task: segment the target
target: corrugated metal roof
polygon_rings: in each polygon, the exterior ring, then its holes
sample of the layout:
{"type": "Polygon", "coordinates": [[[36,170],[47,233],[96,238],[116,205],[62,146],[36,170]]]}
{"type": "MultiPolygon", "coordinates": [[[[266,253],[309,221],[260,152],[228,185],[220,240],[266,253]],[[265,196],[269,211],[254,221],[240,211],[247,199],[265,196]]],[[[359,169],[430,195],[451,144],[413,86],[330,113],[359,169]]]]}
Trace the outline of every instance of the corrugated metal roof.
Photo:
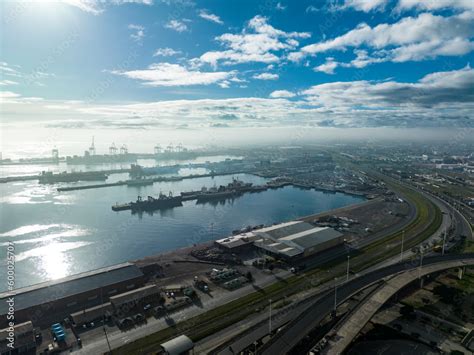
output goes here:
{"type": "Polygon", "coordinates": [[[189,351],[194,348],[194,344],[192,340],[188,337],[184,335],[182,335],[163,343],[160,345],[166,353],[166,354],[171,355],[178,355],[186,352],[189,351]]]}
{"type": "Polygon", "coordinates": [[[140,299],[160,293],[160,289],[155,285],[147,285],[147,286],[123,293],[110,297],[110,302],[116,307],[117,307],[125,303],[127,303],[140,300],[140,299]]]}
{"type": "Polygon", "coordinates": [[[343,234],[331,228],[327,227],[316,227],[311,230],[306,231],[278,239],[281,241],[291,241],[296,244],[306,249],[310,248],[331,240],[339,238],[344,235],[343,234]]]}
{"type": "Polygon", "coordinates": [[[265,234],[273,238],[278,239],[282,237],[297,233],[313,228],[313,226],[307,222],[297,221],[288,222],[267,227],[260,229],[254,231],[255,234],[265,234]]]}
{"type": "Polygon", "coordinates": [[[84,292],[101,289],[100,288],[135,279],[144,275],[136,265],[129,263],[125,263],[92,271],[74,275],[64,278],[27,287],[14,290],[13,292],[7,292],[0,294],[0,314],[6,314],[7,310],[7,303],[3,300],[11,296],[15,296],[15,307],[16,311],[40,305],[49,302],[79,294],[84,292]]]}

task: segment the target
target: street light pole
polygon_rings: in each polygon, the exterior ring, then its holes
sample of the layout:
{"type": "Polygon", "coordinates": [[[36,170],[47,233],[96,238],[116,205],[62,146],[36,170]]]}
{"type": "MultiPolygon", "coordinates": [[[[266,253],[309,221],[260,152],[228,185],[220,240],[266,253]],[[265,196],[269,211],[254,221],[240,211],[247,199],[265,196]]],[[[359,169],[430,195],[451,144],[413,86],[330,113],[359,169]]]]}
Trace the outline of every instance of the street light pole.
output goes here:
{"type": "Polygon", "coordinates": [[[272,330],[272,301],[273,300],[269,299],[269,334],[271,334],[272,330]]]}
{"type": "Polygon", "coordinates": [[[445,228],[443,240],[442,251],[442,255],[444,255],[445,251],[446,237],[447,233],[446,228],[445,228]]]}
{"type": "Polygon", "coordinates": [[[405,232],[403,229],[402,234],[401,247],[400,262],[404,261],[403,260],[404,243],[405,232]]]}
{"type": "Polygon", "coordinates": [[[420,263],[419,267],[418,277],[420,280],[421,274],[421,272],[423,260],[423,250],[420,250],[420,263]]]}
{"type": "Polygon", "coordinates": [[[347,258],[347,264],[346,279],[346,283],[349,279],[349,275],[350,265],[350,255],[348,255],[347,258]]]}

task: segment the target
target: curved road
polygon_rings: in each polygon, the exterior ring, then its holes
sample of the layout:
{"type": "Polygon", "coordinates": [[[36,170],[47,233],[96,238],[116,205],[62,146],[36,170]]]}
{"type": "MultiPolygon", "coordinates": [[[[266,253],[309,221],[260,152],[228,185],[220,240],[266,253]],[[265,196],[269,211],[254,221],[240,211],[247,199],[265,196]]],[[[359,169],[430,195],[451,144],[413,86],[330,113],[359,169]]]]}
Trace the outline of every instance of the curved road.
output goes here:
{"type": "MultiPolygon", "coordinates": [[[[334,291],[329,291],[321,296],[307,311],[294,320],[275,337],[261,348],[259,353],[266,355],[284,354],[288,352],[302,340],[309,331],[316,328],[326,316],[330,314],[334,306],[334,291]]],[[[418,267],[418,263],[407,262],[403,262],[379,269],[349,281],[337,289],[337,304],[341,303],[356,293],[370,285],[381,280],[386,277],[405,271],[411,270],[418,267]]],[[[423,259],[423,266],[454,260],[474,260],[474,253],[468,254],[450,254],[442,256],[427,257],[423,259]]]]}

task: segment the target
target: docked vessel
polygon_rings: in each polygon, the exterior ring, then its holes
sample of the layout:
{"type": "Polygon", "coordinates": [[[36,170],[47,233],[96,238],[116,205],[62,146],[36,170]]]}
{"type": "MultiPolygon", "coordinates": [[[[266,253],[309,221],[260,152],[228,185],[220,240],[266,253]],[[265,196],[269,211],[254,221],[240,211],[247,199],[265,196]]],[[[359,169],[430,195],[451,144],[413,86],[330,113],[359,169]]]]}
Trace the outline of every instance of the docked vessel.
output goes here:
{"type": "Polygon", "coordinates": [[[197,196],[197,203],[215,200],[220,200],[233,197],[239,194],[236,191],[232,190],[226,190],[224,186],[220,186],[219,188],[213,189],[215,188],[208,189],[208,191],[197,196]]]}
{"type": "Polygon", "coordinates": [[[131,167],[130,176],[134,178],[150,175],[176,174],[178,173],[181,168],[181,165],[163,166],[147,167],[143,167],[137,164],[132,164],[131,167]]]}
{"type": "Polygon", "coordinates": [[[167,195],[160,193],[159,197],[155,198],[151,196],[148,196],[147,199],[143,199],[140,195],[135,202],[130,202],[130,208],[132,212],[139,211],[150,211],[154,210],[171,208],[176,207],[182,206],[182,196],[173,196],[171,192],[167,195]]]}
{"type": "Polygon", "coordinates": [[[126,183],[127,186],[140,186],[153,185],[154,181],[153,179],[135,179],[131,180],[127,180],[126,183]]]}
{"type": "Polygon", "coordinates": [[[66,182],[89,181],[103,181],[107,179],[107,175],[101,172],[75,172],[69,173],[65,172],[54,174],[50,172],[43,171],[38,177],[39,183],[44,184],[51,184],[61,182],[66,182]]]}

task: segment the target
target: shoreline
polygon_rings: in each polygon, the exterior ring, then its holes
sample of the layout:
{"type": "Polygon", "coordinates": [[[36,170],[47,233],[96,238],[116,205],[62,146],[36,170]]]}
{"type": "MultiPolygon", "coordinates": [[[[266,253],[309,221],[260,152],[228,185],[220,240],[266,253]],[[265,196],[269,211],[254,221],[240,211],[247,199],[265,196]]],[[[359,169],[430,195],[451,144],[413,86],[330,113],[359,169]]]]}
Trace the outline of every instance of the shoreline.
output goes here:
{"type": "MultiPolygon", "coordinates": [[[[213,240],[207,241],[200,243],[162,252],[155,254],[145,256],[141,258],[125,260],[120,263],[115,263],[110,265],[106,265],[102,267],[111,267],[123,263],[131,263],[140,268],[144,267],[148,265],[157,264],[163,265],[169,267],[175,264],[186,264],[193,263],[202,266],[215,266],[224,265],[221,263],[201,260],[191,255],[191,251],[206,249],[213,246],[216,240],[224,238],[227,236],[220,236],[213,240]]],[[[379,202],[379,199],[368,200],[310,215],[298,217],[289,221],[294,220],[308,221],[321,216],[334,214],[340,212],[345,212],[358,209],[369,203],[379,202]]],[[[61,281],[76,275],[87,272],[92,272],[101,268],[93,268],[95,269],[86,270],[57,279],[50,279],[16,288],[15,290],[19,290],[34,287],[49,282],[55,282],[60,283],[64,281],[61,281]]],[[[182,277],[182,275],[176,275],[160,279],[165,283],[171,279],[182,277]]],[[[283,220],[274,223],[281,223],[288,222],[288,220],[283,220]]],[[[191,269],[190,274],[195,272],[191,269]]],[[[0,292],[7,292],[4,290],[0,290],[0,292]]]]}

